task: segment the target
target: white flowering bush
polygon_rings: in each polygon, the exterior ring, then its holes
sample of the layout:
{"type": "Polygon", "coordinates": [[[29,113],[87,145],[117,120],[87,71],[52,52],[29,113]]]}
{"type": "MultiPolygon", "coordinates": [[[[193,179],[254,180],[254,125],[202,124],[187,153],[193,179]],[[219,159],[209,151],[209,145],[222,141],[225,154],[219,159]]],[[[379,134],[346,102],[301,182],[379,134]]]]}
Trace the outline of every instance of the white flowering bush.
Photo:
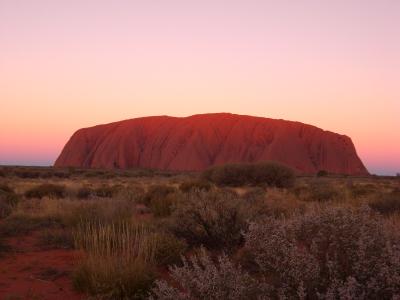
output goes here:
{"type": "Polygon", "coordinates": [[[331,207],[318,211],[312,211],[303,215],[298,215],[288,220],[270,220],[263,223],[252,223],[245,234],[246,250],[252,254],[260,272],[266,277],[273,286],[272,292],[269,296],[274,298],[309,299],[392,299],[400,294],[400,251],[398,241],[394,241],[389,233],[385,231],[382,220],[379,216],[373,215],[367,207],[355,211],[344,208],[335,208],[331,207]]]}
{"type": "Polygon", "coordinates": [[[183,257],[183,266],[179,267],[175,266],[170,268],[171,277],[178,284],[178,288],[164,281],[156,281],[156,285],[153,289],[151,299],[174,300],[204,299],[213,300],[219,300],[221,299],[232,300],[263,299],[267,285],[260,284],[247,273],[239,266],[236,266],[226,255],[220,256],[215,263],[203,250],[199,255],[193,256],[188,260],[183,257]]]}

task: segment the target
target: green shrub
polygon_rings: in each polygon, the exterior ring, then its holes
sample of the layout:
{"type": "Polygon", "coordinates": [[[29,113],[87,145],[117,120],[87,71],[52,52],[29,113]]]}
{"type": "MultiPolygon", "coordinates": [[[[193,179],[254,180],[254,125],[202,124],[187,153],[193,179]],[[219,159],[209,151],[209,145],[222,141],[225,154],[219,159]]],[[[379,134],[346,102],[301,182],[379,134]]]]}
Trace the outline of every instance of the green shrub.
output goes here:
{"type": "Polygon", "coordinates": [[[155,254],[155,259],[158,265],[167,265],[178,264],[180,261],[182,256],[187,248],[186,242],[177,238],[173,234],[162,232],[157,234],[157,248],[155,254]]]}
{"type": "Polygon", "coordinates": [[[28,190],[24,194],[26,198],[38,198],[40,199],[44,197],[55,198],[64,198],[66,195],[66,190],[65,186],[56,184],[43,184],[36,186],[28,190]]]}
{"type": "Polygon", "coordinates": [[[391,192],[386,194],[382,194],[380,195],[375,199],[369,203],[369,206],[374,210],[382,214],[387,215],[398,213],[400,212],[400,192],[399,190],[395,190],[391,192]]]}
{"type": "Polygon", "coordinates": [[[275,162],[260,162],[258,163],[245,163],[227,164],[213,167],[207,170],[203,173],[203,177],[219,185],[237,186],[250,185],[256,185],[271,186],[281,188],[288,188],[294,185],[295,175],[293,170],[286,166],[275,162]]]}
{"type": "Polygon", "coordinates": [[[210,249],[223,249],[227,251],[233,251],[236,246],[239,246],[242,241],[241,231],[246,228],[248,215],[248,211],[243,202],[239,197],[225,191],[216,191],[207,192],[199,191],[186,194],[172,215],[171,218],[170,228],[177,237],[185,239],[190,246],[198,246],[203,245],[210,249]]]}
{"type": "Polygon", "coordinates": [[[148,206],[150,206],[153,199],[162,199],[164,198],[168,195],[172,193],[176,192],[176,189],[173,187],[165,185],[151,185],[143,198],[143,203],[148,206]]]}
{"type": "Polygon", "coordinates": [[[180,184],[179,188],[181,191],[186,193],[195,190],[201,190],[208,191],[212,188],[212,184],[208,181],[203,179],[196,179],[192,180],[186,181],[180,184]]]}
{"type": "Polygon", "coordinates": [[[173,205],[176,204],[178,198],[177,191],[174,187],[169,186],[165,185],[152,185],[140,201],[150,208],[150,209],[156,217],[163,217],[171,215],[173,205]]]}
{"type": "Polygon", "coordinates": [[[236,186],[240,186],[248,184],[252,180],[251,175],[251,165],[246,163],[237,164],[228,164],[211,167],[203,172],[203,177],[208,180],[216,184],[221,185],[236,186]]]}
{"type": "Polygon", "coordinates": [[[157,197],[152,199],[150,205],[150,209],[152,213],[153,213],[155,217],[165,217],[170,216],[174,208],[179,200],[180,195],[176,193],[172,193],[170,194],[169,194],[163,198],[159,198],[157,197]]]}

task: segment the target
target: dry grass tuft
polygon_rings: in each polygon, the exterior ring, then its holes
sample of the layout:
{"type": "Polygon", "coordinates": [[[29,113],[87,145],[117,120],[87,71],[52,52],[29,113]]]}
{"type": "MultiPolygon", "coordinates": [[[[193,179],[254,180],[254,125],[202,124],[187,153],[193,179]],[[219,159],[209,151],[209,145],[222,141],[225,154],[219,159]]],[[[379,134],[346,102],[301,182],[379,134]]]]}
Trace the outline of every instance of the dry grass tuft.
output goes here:
{"type": "Polygon", "coordinates": [[[109,299],[137,299],[144,298],[153,282],[154,278],[154,261],[156,252],[157,242],[156,236],[145,226],[128,222],[106,224],[95,222],[82,222],[78,227],[74,233],[75,247],[84,251],[85,255],[84,259],[79,262],[73,278],[74,285],[78,290],[109,299]]]}

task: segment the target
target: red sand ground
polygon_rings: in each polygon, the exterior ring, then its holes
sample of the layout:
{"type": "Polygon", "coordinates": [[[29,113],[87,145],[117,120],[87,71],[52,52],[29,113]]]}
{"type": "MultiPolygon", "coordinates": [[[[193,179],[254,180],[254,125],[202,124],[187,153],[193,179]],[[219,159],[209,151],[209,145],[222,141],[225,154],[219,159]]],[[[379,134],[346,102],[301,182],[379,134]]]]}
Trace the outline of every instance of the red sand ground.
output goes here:
{"type": "Polygon", "coordinates": [[[74,291],[72,285],[69,275],[73,268],[73,264],[78,255],[76,251],[71,250],[57,249],[44,250],[37,247],[38,233],[34,233],[27,236],[12,238],[8,239],[8,243],[12,248],[10,252],[0,257],[0,299],[39,299],[43,300],[52,299],[62,300],[65,299],[72,300],[83,299],[84,296],[74,291]]]}

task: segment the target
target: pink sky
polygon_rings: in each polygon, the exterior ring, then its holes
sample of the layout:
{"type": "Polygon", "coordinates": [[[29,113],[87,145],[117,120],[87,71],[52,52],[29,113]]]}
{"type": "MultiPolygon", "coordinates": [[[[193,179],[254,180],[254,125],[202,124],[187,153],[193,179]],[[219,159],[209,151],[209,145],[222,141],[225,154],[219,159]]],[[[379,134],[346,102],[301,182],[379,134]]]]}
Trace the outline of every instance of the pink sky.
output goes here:
{"type": "Polygon", "coordinates": [[[54,0],[0,0],[0,164],[48,165],[53,163],[65,143],[76,129],[102,123],[149,115],[165,115],[182,116],[211,112],[230,112],[299,121],[351,136],[356,146],[358,153],[371,173],[394,174],[400,170],[400,0],[278,1],[256,0],[202,1],[54,0]]]}

